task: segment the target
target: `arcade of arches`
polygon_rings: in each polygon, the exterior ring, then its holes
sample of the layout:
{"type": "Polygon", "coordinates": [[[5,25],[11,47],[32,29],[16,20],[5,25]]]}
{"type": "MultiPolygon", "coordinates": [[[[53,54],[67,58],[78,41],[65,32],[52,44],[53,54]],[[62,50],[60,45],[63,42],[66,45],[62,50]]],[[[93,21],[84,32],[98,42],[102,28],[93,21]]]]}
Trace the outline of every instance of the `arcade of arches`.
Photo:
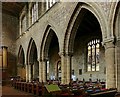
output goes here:
{"type": "MultiPolygon", "coordinates": [[[[26,82],[30,82],[35,79],[41,82],[45,82],[48,80],[59,80],[63,84],[69,84],[71,80],[82,80],[89,81],[90,79],[93,81],[100,80],[98,81],[106,82],[106,88],[117,88],[120,92],[120,26],[120,2],[102,2],[104,3],[96,2],[90,2],[92,3],[86,2],[55,2],[49,9],[45,7],[45,2],[36,3],[36,10],[39,9],[35,13],[31,12],[32,6],[31,2],[26,3],[22,5],[24,5],[19,13],[19,15],[15,16],[12,13],[16,12],[14,11],[11,12],[3,9],[2,18],[2,26],[3,42],[0,51],[0,60],[1,68],[3,68],[6,74],[5,78],[3,78],[4,81],[11,76],[20,76],[20,78],[25,80],[26,82]],[[31,22],[32,17],[33,21],[31,22]]],[[[5,4],[2,5],[5,6],[5,4]]]]}

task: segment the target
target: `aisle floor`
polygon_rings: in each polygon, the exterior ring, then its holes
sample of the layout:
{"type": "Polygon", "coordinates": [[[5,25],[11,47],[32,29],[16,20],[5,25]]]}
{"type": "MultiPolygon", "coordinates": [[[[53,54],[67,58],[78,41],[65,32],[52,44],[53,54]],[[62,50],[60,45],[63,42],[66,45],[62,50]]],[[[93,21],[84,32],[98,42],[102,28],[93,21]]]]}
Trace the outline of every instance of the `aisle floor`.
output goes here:
{"type": "Polygon", "coordinates": [[[28,93],[18,90],[17,90],[10,86],[2,86],[2,91],[0,88],[0,93],[2,96],[3,97],[37,97],[37,96],[30,94],[32,93],[28,93]]]}

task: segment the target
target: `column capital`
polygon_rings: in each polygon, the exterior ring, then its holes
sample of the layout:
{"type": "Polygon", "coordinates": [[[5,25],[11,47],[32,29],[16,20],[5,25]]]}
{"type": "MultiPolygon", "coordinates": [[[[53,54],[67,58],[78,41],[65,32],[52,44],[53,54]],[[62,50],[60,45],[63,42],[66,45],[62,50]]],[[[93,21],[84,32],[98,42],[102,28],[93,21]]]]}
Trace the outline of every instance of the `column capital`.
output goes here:
{"type": "Polygon", "coordinates": [[[6,48],[7,49],[9,47],[5,46],[1,46],[0,48],[3,48],[1,49],[6,48]]]}
{"type": "Polygon", "coordinates": [[[106,41],[102,43],[105,48],[106,49],[111,48],[115,48],[114,40],[108,40],[110,41],[106,41]]]}

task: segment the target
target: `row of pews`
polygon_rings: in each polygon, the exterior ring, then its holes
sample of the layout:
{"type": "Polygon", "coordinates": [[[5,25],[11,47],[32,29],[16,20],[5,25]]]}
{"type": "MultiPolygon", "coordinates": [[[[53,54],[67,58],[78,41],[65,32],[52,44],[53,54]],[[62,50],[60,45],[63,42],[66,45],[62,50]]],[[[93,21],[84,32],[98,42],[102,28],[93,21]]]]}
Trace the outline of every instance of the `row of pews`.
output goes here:
{"type": "Polygon", "coordinates": [[[35,95],[42,96],[43,88],[42,84],[40,83],[32,83],[28,82],[30,83],[24,82],[15,82],[13,85],[14,88],[19,90],[22,91],[23,91],[34,94],[35,95]]]}
{"type": "Polygon", "coordinates": [[[114,97],[114,96],[117,92],[117,90],[115,89],[105,89],[105,83],[103,82],[100,83],[96,82],[73,82],[68,85],[62,85],[58,82],[57,81],[55,82],[42,83],[38,82],[25,82],[15,81],[12,85],[15,89],[19,89],[18,90],[27,92],[41,97],[114,97]]]}

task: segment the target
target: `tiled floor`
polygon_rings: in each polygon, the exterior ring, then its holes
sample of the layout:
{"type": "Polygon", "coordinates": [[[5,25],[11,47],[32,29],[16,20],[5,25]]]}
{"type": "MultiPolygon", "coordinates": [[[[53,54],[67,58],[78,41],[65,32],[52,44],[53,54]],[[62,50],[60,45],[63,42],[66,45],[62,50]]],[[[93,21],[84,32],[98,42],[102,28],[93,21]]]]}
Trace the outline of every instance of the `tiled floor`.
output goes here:
{"type": "Polygon", "coordinates": [[[32,94],[21,91],[17,90],[10,86],[2,86],[2,97],[37,97],[33,95],[32,94]]]}

